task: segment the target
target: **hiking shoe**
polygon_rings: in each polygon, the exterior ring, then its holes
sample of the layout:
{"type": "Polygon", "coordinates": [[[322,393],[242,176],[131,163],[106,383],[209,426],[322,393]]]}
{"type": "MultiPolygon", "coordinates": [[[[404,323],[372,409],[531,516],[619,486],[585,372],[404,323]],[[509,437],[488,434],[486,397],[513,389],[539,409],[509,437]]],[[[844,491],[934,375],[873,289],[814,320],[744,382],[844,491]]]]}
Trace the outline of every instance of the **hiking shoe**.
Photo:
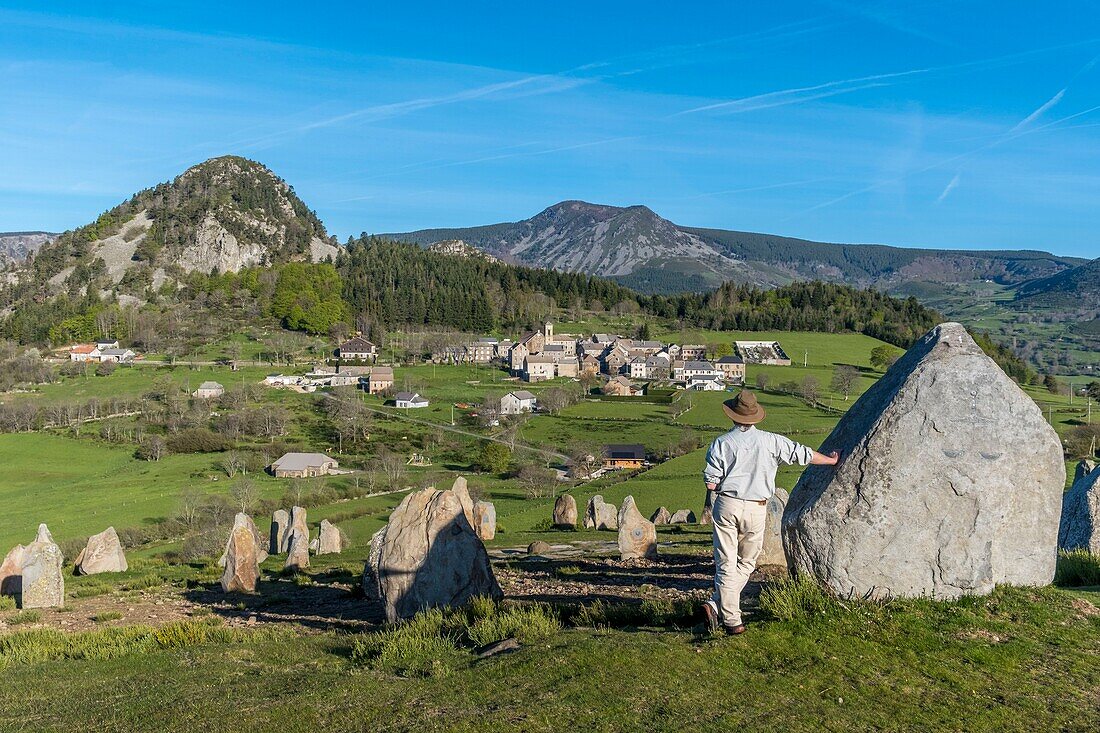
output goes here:
{"type": "Polygon", "coordinates": [[[735,625],[726,625],[724,628],[726,635],[739,635],[745,633],[746,629],[745,625],[742,623],[735,625]]]}
{"type": "Polygon", "coordinates": [[[717,634],[721,625],[719,618],[719,613],[716,605],[713,600],[708,600],[704,602],[703,608],[708,631],[712,634],[717,634]]]}

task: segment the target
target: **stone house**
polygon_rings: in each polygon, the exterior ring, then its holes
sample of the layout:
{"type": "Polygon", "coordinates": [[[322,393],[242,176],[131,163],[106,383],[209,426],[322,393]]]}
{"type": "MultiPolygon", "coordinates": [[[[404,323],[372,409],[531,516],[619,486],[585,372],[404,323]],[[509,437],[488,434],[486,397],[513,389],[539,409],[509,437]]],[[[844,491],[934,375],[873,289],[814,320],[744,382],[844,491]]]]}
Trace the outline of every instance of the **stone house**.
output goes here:
{"type": "Polygon", "coordinates": [[[533,355],[527,357],[524,362],[523,371],[525,380],[529,382],[535,382],[548,380],[554,378],[556,371],[556,365],[553,356],[533,355]]]}
{"type": "Polygon", "coordinates": [[[210,399],[219,397],[223,395],[225,391],[224,386],[215,381],[205,381],[193,392],[193,396],[198,399],[210,399]]]}
{"type": "Polygon", "coordinates": [[[379,394],[394,386],[394,373],[392,367],[379,366],[372,369],[367,379],[368,391],[371,394],[379,394]]]}
{"type": "Polygon", "coordinates": [[[622,375],[611,377],[602,389],[604,395],[625,396],[636,396],[642,392],[631,383],[629,379],[622,375]]]}
{"type": "Polygon", "coordinates": [[[738,356],[731,356],[720,357],[715,363],[715,367],[721,372],[724,381],[731,384],[744,384],[746,372],[745,361],[738,356]]]}
{"type": "Polygon", "coordinates": [[[336,350],[336,357],[342,360],[363,361],[373,361],[377,358],[378,350],[376,345],[361,336],[356,336],[339,345],[336,350]]]}
{"type": "Polygon", "coordinates": [[[271,464],[270,471],[276,478],[307,478],[327,475],[339,466],[337,461],[321,453],[301,453],[291,452],[284,455],[271,464]]]}
{"type": "Polygon", "coordinates": [[[527,412],[533,412],[537,407],[537,397],[532,393],[525,390],[516,390],[505,395],[501,398],[500,411],[500,415],[515,415],[527,412]]]}

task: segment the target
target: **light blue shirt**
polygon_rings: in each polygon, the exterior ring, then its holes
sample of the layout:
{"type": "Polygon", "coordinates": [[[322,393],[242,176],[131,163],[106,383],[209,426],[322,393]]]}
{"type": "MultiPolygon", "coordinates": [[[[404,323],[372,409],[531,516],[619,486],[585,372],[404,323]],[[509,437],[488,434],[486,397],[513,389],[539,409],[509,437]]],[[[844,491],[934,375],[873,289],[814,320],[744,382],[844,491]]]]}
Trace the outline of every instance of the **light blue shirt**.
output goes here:
{"type": "Polygon", "coordinates": [[[705,483],[718,485],[717,494],[747,500],[767,500],[774,494],[776,473],[780,464],[808,465],[813,457],[813,450],[784,436],[757,429],[754,425],[743,431],[737,427],[715,439],[708,449],[703,475],[705,483]]]}

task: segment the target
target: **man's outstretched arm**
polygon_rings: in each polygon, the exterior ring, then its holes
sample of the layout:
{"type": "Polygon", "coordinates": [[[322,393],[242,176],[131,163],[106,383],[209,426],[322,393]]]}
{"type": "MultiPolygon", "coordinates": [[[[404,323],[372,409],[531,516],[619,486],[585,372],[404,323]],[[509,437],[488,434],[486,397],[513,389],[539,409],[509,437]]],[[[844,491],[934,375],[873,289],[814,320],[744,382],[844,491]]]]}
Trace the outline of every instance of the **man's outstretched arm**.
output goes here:
{"type": "Polygon", "coordinates": [[[835,465],[839,462],[840,456],[839,452],[833,451],[826,455],[814,450],[809,464],[814,465],[835,465]]]}

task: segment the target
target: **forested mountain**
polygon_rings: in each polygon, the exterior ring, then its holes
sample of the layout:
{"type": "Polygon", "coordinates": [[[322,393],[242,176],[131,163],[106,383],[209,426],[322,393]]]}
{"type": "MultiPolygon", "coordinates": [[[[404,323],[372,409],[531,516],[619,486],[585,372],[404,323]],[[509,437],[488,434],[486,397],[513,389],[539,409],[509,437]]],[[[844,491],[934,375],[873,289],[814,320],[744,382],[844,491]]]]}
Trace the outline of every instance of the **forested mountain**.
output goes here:
{"type": "Polygon", "coordinates": [[[687,325],[728,330],[805,330],[831,332],[856,331],[905,347],[938,322],[939,316],[912,299],[899,300],[876,291],[820,282],[793,283],[773,290],[729,282],[709,294],[645,295],[602,278],[437,254],[410,244],[370,237],[350,242],[336,264],[343,279],[345,299],[363,329],[377,323],[388,329],[402,324],[443,325],[473,332],[532,327],[557,312],[611,309],[620,312],[638,312],[678,320],[687,325]]]}
{"type": "Polygon", "coordinates": [[[1100,259],[1096,259],[1075,268],[1061,272],[1055,275],[1025,283],[1018,288],[1013,305],[1018,308],[1032,308],[1037,307],[1079,310],[1093,308],[1100,308],[1100,259]]]}
{"type": "Polygon", "coordinates": [[[799,280],[816,279],[887,289],[910,281],[955,282],[987,279],[1009,284],[1052,275],[1080,264],[1081,260],[1032,251],[990,251],[980,252],[903,248],[880,245],[833,244],[755,233],[686,227],[672,223],[643,206],[617,207],[567,201],[552,206],[528,220],[462,229],[431,229],[386,236],[426,246],[438,240],[459,239],[504,259],[527,265],[608,276],[642,291],[662,293],[705,290],[727,280],[772,287],[799,280]]]}
{"type": "Polygon", "coordinates": [[[225,156],[194,166],[171,181],[146,189],[98,217],[94,223],[63,233],[39,249],[19,273],[21,286],[15,297],[44,297],[64,292],[73,295],[114,291],[143,298],[152,290],[191,271],[235,271],[251,266],[295,260],[322,259],[336,254],[336,247],[329,241],[323,225],[287,184],[262,165],[239,157],[225,156]]]}

